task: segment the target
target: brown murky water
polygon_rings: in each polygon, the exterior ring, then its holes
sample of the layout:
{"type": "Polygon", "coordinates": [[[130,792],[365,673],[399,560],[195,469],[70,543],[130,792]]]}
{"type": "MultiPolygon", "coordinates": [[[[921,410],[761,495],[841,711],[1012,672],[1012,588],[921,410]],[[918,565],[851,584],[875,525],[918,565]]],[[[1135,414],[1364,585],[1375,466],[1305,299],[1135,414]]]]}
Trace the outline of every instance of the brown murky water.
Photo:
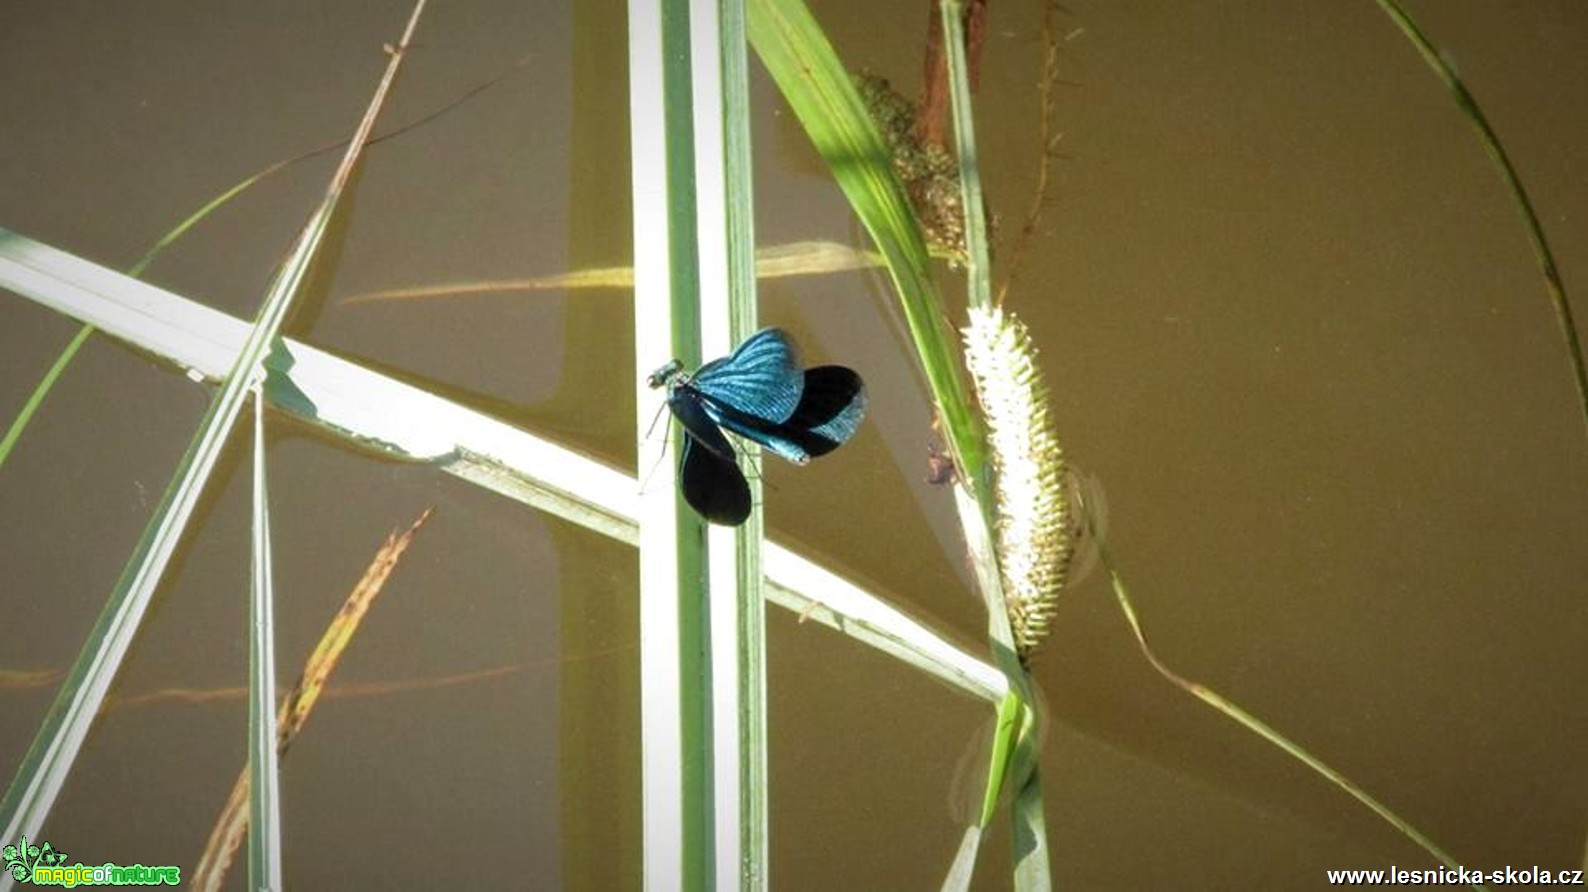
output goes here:
{"type": "MultiPolygon", "coordinates": [[[[1552,311],[1509,197],[1443,88],[1373,5],[1246,2],[1125,7],[1068,3],[1057,125],[1065,135],[1040,238],[1009,302],[1034,328],[1068,454],[1106,488],[1111,542],[1159,652],[1176,669],[1227,694],[1358,781],[1472,867],[1581,866],[1587,832],[1588,448],[1552,311]]],[[[640,882],[636,574],[631,550],[424,468],[379,462],[280,420],[271,443],[282,672],[288,682],[383,535],[432,504],[439,507],[343,662],[340,684],[411,682],[506,668],[485,681],[324,702],[284,765],[288,875],[294,888],[430,888],[455,876],[497,888],[633,888],[640,882]]],[[[624,262],[630,252],[623,4],[470,3],[433,6],[385,121],[411,121],[525,59],[497,88],[372,151],[318,298],[289,324],[294,334],[623,465],[634,465],[629,295],[615,291],[346,306],[341,298],[372,289],[466,279],[521,277],[624,262]]],[[[0,226],[123,269],[177,221],[247,173],[350,133],[407,13],[406,3],[110,4],[53,1],[0,6],[0,226]]],[[[1066,595],[1054,637],[1035,662],[1051,718],[1043,762],[1057,881],[1070,888],[1318,888],[1326,867],[1428,867],[1419,850],[1288,758],[1165,684],[1142,661],[1098,573],[1066,595]]],[[[982,744],[987,710],[837,635],[774,610],[770,621],[774,884],[784,888],[935,888],[955,849],[966,758],[982,744]]],[[[0,475],[0,670],[68,667],[204,409],[210,391],[103,338],[87,346],[0,475]]],[[[983,638],[945,491],[924,484],[928,410],[877,277],[853,274],[766,284],[763,318],[794,330],[813,360],[841,360],[866,374],[873,413],[852,446],[808,469],[768,466],[772,534],[845,570],[968,646],[983,638]]],[[[1580,110],[1588,100],[1588,7],[1573,1],[1412,3],[1411,9],[1468,80],[1531,190],[1569,288],[1588,281],[1588,189],[1580,110]]],[[[243,756],[243,701],[128,706],[101,717],[44,836],[75,861],[192,865],[243,756]]],[[[118,681],[118,696],[246,685],[247,489],[235,451],[118,681]]],[[[151,267],[152,282],[247,317],[335,163],[323,157],[273,177],[199,227],[151,267]]],[[[993,3],[979,110],[990,198],[1012,232],[1034,183],[1039,7],[993,3]]],[[[757,70],[760,241],[860,238],[841,199],[757,70]]],[[[926,15],[922,3],[816,5],[845,58],[914,88],[926,15]]],[[[9,417],[77,326],[23,299],[0,295],[0,416],[9,417]]],[[[1,690],[0,775],[10,778],[53,694],[44,687],[1,690]]],[[[1006,830],[985,851],[979,887],[1005,888],[1006,830]]]]}

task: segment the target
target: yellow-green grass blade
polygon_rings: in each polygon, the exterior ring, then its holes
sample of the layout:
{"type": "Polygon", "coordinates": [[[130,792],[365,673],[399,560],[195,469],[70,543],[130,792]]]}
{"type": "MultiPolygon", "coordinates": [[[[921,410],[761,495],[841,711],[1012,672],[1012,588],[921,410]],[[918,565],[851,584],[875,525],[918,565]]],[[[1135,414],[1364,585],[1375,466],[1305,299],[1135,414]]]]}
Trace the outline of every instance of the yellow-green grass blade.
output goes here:
{"type": "MultiPolygon", "coordinates": [[[[987,495],[989,490],[982,424],[971,406],[942,305],[928,267],[928,255],[919,226],[881,138],[839,60],[804,4],[795,0],[750,0],[752,43],[887,262],[961,477],[955,499],[989,610],[989,630],[997,663],[1007,678],[1007,690],[1017,693],[1022,710],[1030,710],[1031,694],[1013,646],[999,581],[987,495]]],[[[995,748],[989,782],[993,786],[1008,774],[1008,761],[1014,759],[1024,785],[1034,764],[1033,739],[1023,736],[1016,745],[995,748]]],[[[981,294],[986,294],[985,232],[982,237],[981,294]]],[[[996,798],[998,786],[991,787],[987,795],[996,798]]],[[[978,190],[973,207],[981,207],[978,190]]]]}
{"type": "Polygon", "coordinates": [[[84,325],[76,334],[43,377],[14,419],[0,443],[0,467],[4,466],[5,460],[55,384],[82,346],[95,331],[92,325],[84,325]]]}
{"type": "Polygon", "coordinates": [[[272,284],[258,316],[156,510],[40,728],[0,807],[0,839],[38,834],[116,674],[242,408],[248,392],[264,375],[263,363],[292,304],[393,79],[424,1],[419,0],[401,45],[396,51],[320,208],[314,213],[272,284]]]}
{"type": "Polygon", "coordinates": [[[838,57],[804,4],[798,0],[747,0],[748,22],[752,45],[884,257],[957,466],[978,495],[985,487],[985,460],[980,421],[973,411],[954,341],[930,267],[930,258],[917,220],[882,139],[838,57]]]}

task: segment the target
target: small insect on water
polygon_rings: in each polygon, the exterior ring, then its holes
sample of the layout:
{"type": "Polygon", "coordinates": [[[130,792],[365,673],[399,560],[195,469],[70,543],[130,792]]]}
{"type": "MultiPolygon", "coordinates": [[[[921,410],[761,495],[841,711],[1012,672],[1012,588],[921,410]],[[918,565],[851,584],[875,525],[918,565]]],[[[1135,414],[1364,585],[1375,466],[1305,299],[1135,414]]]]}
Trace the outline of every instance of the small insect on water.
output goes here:
{"type": "Polygon", "coordinates": [[[708,362],[693,374],[685,374],[676,358],[651,374],[646,381],[651,388],[667,387],[667,404],[685,432],[680,459],[680,479],[686,500],[706,521],[735,527],[747,520],[751,506],[749,488],[723,429],[759,444],[790,462],[802,465],[837,448],[853,435],[864,416],[866,404],[863,382],[854,370],[836,364],[800,369],[796,348],[787,333],[777,328],[764,328],[747,339],[727,356],[708,362]]]}

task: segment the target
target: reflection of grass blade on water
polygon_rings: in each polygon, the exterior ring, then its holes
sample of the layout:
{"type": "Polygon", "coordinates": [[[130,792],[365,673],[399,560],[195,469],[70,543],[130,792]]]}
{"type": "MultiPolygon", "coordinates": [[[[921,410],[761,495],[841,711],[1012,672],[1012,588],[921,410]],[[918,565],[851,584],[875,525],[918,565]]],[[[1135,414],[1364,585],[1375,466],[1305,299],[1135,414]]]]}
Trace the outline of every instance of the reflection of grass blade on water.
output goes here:
{"type": "MultiPolygon", "coordinates": [[[[355,294],[342,299],[343,305],[379,301],[436,299],[505,292],[572,289],[627,289],[635,286],[632,266],[591,268],[534,278],[458,282],[400,288],[355,294]]],[[[825,274],[878,267],[884,265],[880,255],[838,243],[822,241],[804,241],[760,248],[755,251],[756,276],[763,279],[825,274]]]]}
{"type": "Polygon", "coordinates": [[[60,681],[65,674],[58,670],[20,670],[0,669],[0,690],[7,689],[28,689],[40,687],[52,686],[60,681]]]}
{"type": "Polygon", "coordinates": [[[394,49],[386,71],[325,194],[272,283],[256,319],[157,508],[38,731],[0,807],[0,839],[39,833],[139,628],[155,590],[165,573],[246,400],[263,376],[263,365],[299,292],[392,83],[425,2],[418,0],[401,44],[394,49]]]}
{"type": "MultiPolygon", "coordinates": [[[[277,716],[277,753],[283,755],[300,733],[351,639],[401,557],[434,509],[428,509],[404,532],[390,534],[344,602],[306,662],[302,674],[293,688],[283,697],[277,716]]],[[[220,889],[249,825],[249,771],[246,764],[238,777],[215,825],[190,881],[199,889],[220,889]]]]}

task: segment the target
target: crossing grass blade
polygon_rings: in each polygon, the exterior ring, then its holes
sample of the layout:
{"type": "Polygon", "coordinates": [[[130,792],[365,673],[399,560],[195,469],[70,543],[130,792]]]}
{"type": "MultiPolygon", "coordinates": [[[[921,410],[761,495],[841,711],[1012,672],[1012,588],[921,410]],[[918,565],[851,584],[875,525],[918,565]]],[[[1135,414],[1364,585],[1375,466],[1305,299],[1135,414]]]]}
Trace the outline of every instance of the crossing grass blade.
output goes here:
{"type": "MultiPolygon", "coordinates": [[[[250,188],[269,177],[302,162],[346,146],[348,141],[344,140],[305,151],[292,157],[279,160],[249,175],[212,198],[164,234],[125,273],[131,277],[140,277],[159,255],[178,241],[203,220],[250,188]]],[[[85,324],[67,344],[31,394],[0,440],[0,467],[4,466],[7,457],[56,383],[82,347],[97,329],[91,324],[85,324]]],[[[499,84],[528,60],[527,56],[515,61],[513,65],[446,104],[418,118],[368,140],[365,147],[393,138],[422,125],[459,106],[488,89],[499,84]]]]}
{"type": "MultiPolygon", "coordinates": [[[[512,425],[287,337],[267,361],[266,395],[274,407],[346,446],[393,461],[426,463],[470,483],[630,546],[637,542],[636,495],[642,487],[634,477],[512,425]]],[[[212,380],[223,379],[248,333],[246,322],[7,230],[0,229],[0,287],[87,322],[196,376],[212,380]]],[[[970,695],[997,704],[1007,685],[998,671],[856,585],[769,541],[764,548],[768,600],[901,660],[970,695]]],[[[0,684],[39,685],[50,671],[0,672],[0,684]]]]}

